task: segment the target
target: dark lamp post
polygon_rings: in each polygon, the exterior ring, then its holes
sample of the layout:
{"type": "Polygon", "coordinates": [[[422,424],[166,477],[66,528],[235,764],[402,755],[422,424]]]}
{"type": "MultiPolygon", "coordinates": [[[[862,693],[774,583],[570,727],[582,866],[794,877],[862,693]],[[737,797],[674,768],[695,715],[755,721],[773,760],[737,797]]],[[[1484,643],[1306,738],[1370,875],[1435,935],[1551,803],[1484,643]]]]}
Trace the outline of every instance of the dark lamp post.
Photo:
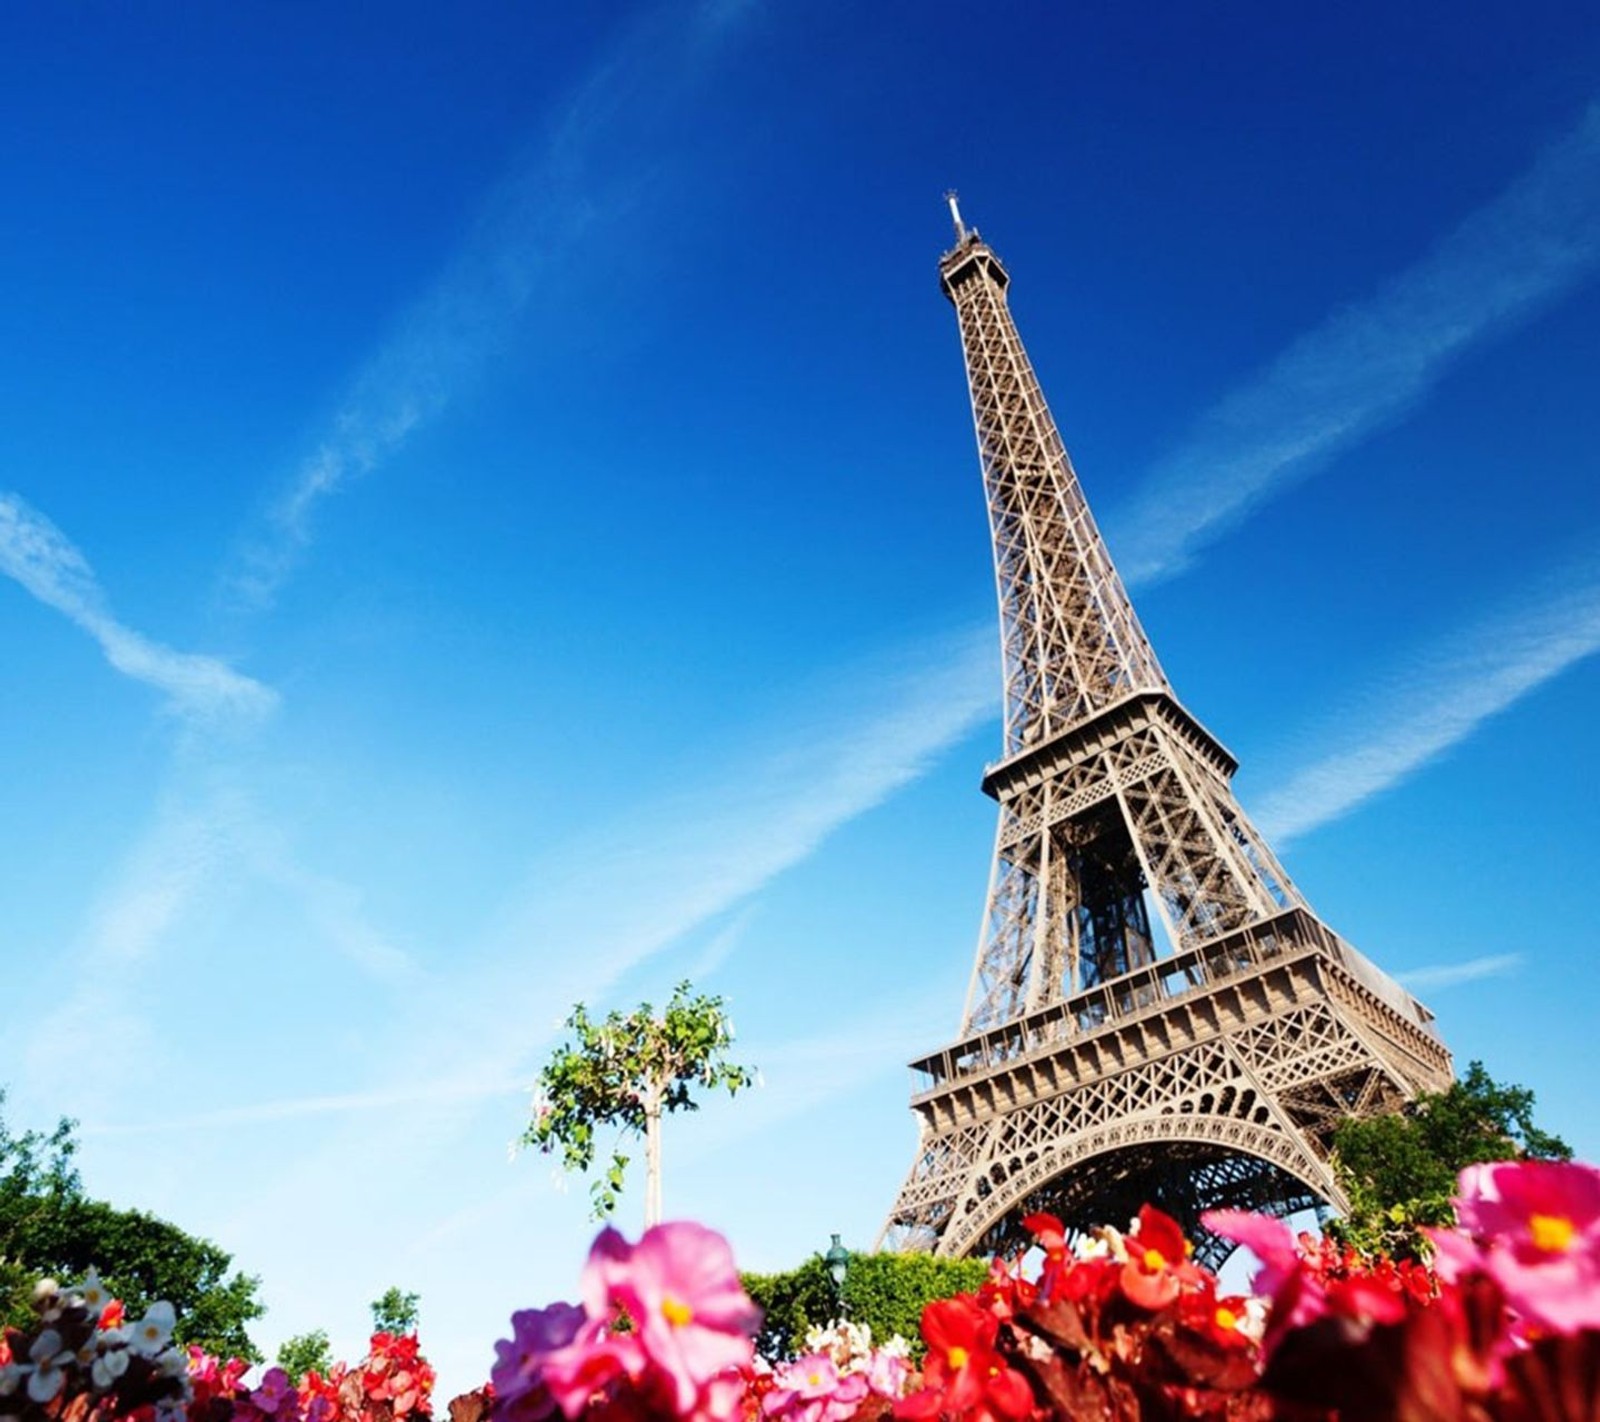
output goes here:
{"type": "Polygon", "coordinates": [[[833,1233],[831,1237],[831,1244],[823,1258],[834,1283],[836,1304],[841,1318],[844,1314],[843,1288],[848,1270],[850,1259],[849,1251],[842,1246],[839,1233],[833,1233]]]}

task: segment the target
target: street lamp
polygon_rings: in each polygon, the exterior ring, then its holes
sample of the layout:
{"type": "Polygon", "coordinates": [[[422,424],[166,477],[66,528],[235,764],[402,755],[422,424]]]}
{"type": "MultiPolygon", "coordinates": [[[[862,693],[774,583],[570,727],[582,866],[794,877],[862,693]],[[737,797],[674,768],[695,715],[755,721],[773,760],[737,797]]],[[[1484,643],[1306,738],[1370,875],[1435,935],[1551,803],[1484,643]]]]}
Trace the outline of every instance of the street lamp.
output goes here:
{"type": "Polygon", "coordinates": [[[844,1305],[843,1288],[849,1267],[850,1257],[849,1251],[843,1247],[838,1233],[832,1233],[831,1244],[823,1258],[834,1283],[836,1305],[839,1317],[843,1319],[845,1310],[844,1305]]]}

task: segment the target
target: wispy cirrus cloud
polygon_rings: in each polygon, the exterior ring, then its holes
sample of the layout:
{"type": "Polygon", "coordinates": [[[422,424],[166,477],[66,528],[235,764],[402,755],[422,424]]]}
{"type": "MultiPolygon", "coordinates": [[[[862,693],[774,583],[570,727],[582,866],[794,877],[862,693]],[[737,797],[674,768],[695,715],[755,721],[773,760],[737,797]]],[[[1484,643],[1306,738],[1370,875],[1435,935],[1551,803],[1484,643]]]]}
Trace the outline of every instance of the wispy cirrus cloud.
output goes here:
{"type": "Polygon", "coordinates": [[[210,724],[227,719],[257,719],[276,705],[276,693],[215,657],[178,651],[156,642],[124,625],[110,612],[107,598],[86,558],[51,520],[14,493],[0,493],[0,569],[38,600],[61,613],[98,643],[105,657],[117,671],[166,693],[170,707],[187,719],[210,724]]]}
{"type": "Polygon", "coordinates": [[[718,755],[715,773],[679,793],[629,807],[624,818],[569,837],[559,852],[536,863],[514,896],[493,936],[509,962],[512,947],[564,956],[575,941],[589,945],[582,966],[591,996],[666,947],[743,905],[774,878],[807,858],[840,826],[873,809],[928,771],[940,754],[999,710],[995,639],[985,627],[882,655],[874,667],[846,672],[829,689],[798,699],[791,717],[753,733],[743,749],[718,755]]]}
{"type": "MultiPolygon", "coordinates": [[[[311,930],[325,970],[347,963],[367,988],[418,990],[426,981],[416,962],[369,919],[358,888],[306,866],[284,829],[268,816],[234,773],[191,766],[181,783],[168,787],[146,825],[95,895],[74,940],[50,956],[71,968],[37,1014],[0,1025],[0,1049],[23,1062],[22,1089],[45,1100],[69,1101],[91,1118],[119,1109],[133,1080],[157,1073],[172,1044],[170,1028],[163,1028],[163,974],[153,968],[199,934],[214,934],[218,916],[239,915],[242,895],[268,895],[284,915],[282,932],[311,930]],[[83,1076],[61,1042],[93,1040],[125,1066],[118,1073],[83,1076]]],[[[325,1114],[338,1108],[322,1103],[304,1114],[325,1114]]],[[[243,910],[251,927],[257,924],[259,909],[243,910]]]]}
{"type": "Polygon", "coordinates": [[[1436,991],[1493,977],[1503,976],[1519,971],[1524,962],[1524,955],[1517,953],[1481,956],[1458,962],[1435,965],[1408,971],[1396,975],[1399,982],[1415,991],[1436,991]]]}
{"type": "Polygon", "coordinates": [[[264,1100],[210,1111],[136,1121],[108,1121],[89,1124],[83,1132],[89,1138],[201,1132],[303,1120],[317,1117],[377,1111],[390,1111],[433,1104],[461,1104],[500,1096],[509,1097],[527,1094],[526,1083],[509,1080],[486,1080],[479,1074],[451,1080],[433,1080],[368,1090],[264,1100]]]}
{"type": "Polygon", "coordinates": [[[330,426],[292,472],[268,507],[262,526],[246,540],[223,574],[224,592],[231,602],[256,610],[270,605],[312,538],[316,511],[332,496],[395,456],[413,436],[477,381],[496,355],[510,342],[536,294],[558,292],[564,265],[594,249],[635,207],[660,157],[663,116],[670,113],[756,6],[743,0],[710,0],[686,10],[662,7],[631,24],[557,110],[546,132],[491,194],[459,249],[440,276],[401,314],[388,337],[354,377],[330,426]]]}
{"type": "Polygon", "coordinates": [[[1197,553],[1261,501],[1315,472],[1338,452],[1399,416],[1425,396],[1459,357],[1558,299],[1600,267],[1600,103],[1595,103],[1575,128],[1546,149],[1526,171],[1487,205],[1472,213],[1420,260],[1373,295],[1337,310],[1319,326],[1301,336],[1263,372],[1226,396],[1156,468],[1135,501],[1107,521],[1119,566],[1130,583],[1149,583],[1183,572],[1197,553]]]}
{"type": "Polygon", "coordinates": [[[1599,558],[1579,568],[1522,606],[1489,618],[1416,658],[1406,674],[1376,691],[1371,705],[1344,719],[1365,728],[1365,733],[1345,746],[1323,754],[1257,803],[1254,816],[1265,833],[1281,845],[1343,816],[1398,783],[1470,736],[1482,725],[1575,664],[1600,651],[1600,562],[1599,558]]]}
{"type": "Polygon", "coordinates": [[[801,695],[782,722],[747,733],[744,749],[697,760],[717,770],[676,793],[630,805],[625,815],[570,835],[559,852],[537,859],[477,948],[460,952],[448,978],[433,982],[421,1004],[429,1030],[397,1017],[392,1026],[407,1050],[381,1054],[383,1084],[320,1095],[231,1104],[206,1113],[123,1123],[122,1132],[160,1132],[184,1125],[222,1126],[305,1116],[364,1115],[401,1106],[492,1097],[527,1079],[529,1062],[547,1045],[572,1001],[602,1001],[625,975],[708,925],[716,928],[699,951],[702,972],[715,970],[749,930],[756,898],[767,883],[807,859],[832,834],[925,774],[943,752],[996,713],[998,678],[995,641],[986,628],[884,654],[872,669],[853,669],[814,695],[801,695]],[[394,1060],[407,1061],[410,1070],[397,1079],[394,1060]]]}

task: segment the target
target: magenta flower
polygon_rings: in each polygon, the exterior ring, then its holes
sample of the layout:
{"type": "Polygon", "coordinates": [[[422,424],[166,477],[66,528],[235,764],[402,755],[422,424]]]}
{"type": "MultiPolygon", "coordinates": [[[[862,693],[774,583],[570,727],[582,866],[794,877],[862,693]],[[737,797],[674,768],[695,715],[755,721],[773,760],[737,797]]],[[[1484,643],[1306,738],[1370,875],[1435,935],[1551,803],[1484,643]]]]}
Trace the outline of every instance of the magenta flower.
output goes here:
{"type": "Polygon", "coordinates": [[[519,1355],[516,1338],[506,1345],[503,1366],[511,1379],[528,1378],[521,1388],[526,1401],[517,1422],[535,1422],[538,1388],[570,1418],[578,1418],[602,1392],[621,1404],[644,1400],[650,1412],[662,1408],[687,1422],[721,1422],[737,1413],[743,1393],[736,1370],[750,1363],[760,1314],[743,1291],[726,1239],[692,1222],[654,1226],[632,1247],[614,1229],[605,1229],[595,1240],[581,1278],[582,1309],[526,1326],[531,1345],[519,1355]]]}
{"type": "Polygon", "coordinates": [[[282,1422],[290,1422],[299,1416],[299,1400],[296,1387],[282,1367],[272,1367],[264,1373],[260,1386],[251,1393],[249,1400],[260,1412],[278,1419],[282,1422]]]}
{"type": "Polygon", "coordinates": [[[545,1381],[544,1370],[551,1356],[573,1342],[588,1318],[583,1308],[558,1302],[544,1309],[523,1310],[512,1315],[512,1338],[496,1342],[496,1360],[491,1373],[495,1394],[495,1417],[511,1422],[535,1422],[552,1414],[558,1405],[545,1381]]]}
{"type": "MultiPolygon", "coordinates": [[[[1525,1161],[1469,1166],[1460,1176],[1456,1209],[1459,1225],[1483,1244],[1482,1267],[1502,1287],[1509,1305],[1530,1322],[1564,1334],[1600,1326],[1600,1169],[1569,1162],[1525,1161]]],[[[1459,1247],[1443,1245],[1439,1233],[1433,1234],[1445,1271],[1459,1274],[1468,1262],[1459,1247]]]]}
{"type": "MultiPolygon", "coordinates": [[[[666,1385],[679,1418],[719,1418],[726,1415],[722,1400],[727,1390],[709,1388],[715,1378],[749,1364],[753,1357],[753,1336],[760,1323],[760,1313],[742,1289],[730,1246],[721,1235],[694,1222],[668,1222],[649,1228],[625,1260],[612,1255],[594,1264],[595,1280],[604,1282],[611,1300],[626,1311],[647,1364],[666,1385]]],[[[590,1271],[586,1268],[585,1301],[592,1311],[590,1271]]]]}

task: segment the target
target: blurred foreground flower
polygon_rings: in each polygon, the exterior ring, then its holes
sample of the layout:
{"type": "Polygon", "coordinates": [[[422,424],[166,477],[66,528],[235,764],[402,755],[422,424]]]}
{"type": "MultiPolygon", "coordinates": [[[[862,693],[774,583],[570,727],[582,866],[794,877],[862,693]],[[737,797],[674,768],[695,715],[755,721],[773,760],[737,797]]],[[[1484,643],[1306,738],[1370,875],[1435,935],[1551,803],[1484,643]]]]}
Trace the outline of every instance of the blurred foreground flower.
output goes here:
{"type": "Polygon", "coordinates": [[[670,1416],[694,1422],[724,1422],[739,1411],[745,1391],[741,1370],[750,1367],[759,1313],[742,1289],[730,1247],[720,1234],[691,1222],[671,1222],[651,1227],[634,1246],[609,1227],[595,1240],[581,1278],[582,1307],[561,1304],[513,1317],[513,1338],[497,1345],[496,1418],[523,1420],[546,1416],[557,1406],[569,1418],[603,1410],[629,1416],[670,1416]]]}

